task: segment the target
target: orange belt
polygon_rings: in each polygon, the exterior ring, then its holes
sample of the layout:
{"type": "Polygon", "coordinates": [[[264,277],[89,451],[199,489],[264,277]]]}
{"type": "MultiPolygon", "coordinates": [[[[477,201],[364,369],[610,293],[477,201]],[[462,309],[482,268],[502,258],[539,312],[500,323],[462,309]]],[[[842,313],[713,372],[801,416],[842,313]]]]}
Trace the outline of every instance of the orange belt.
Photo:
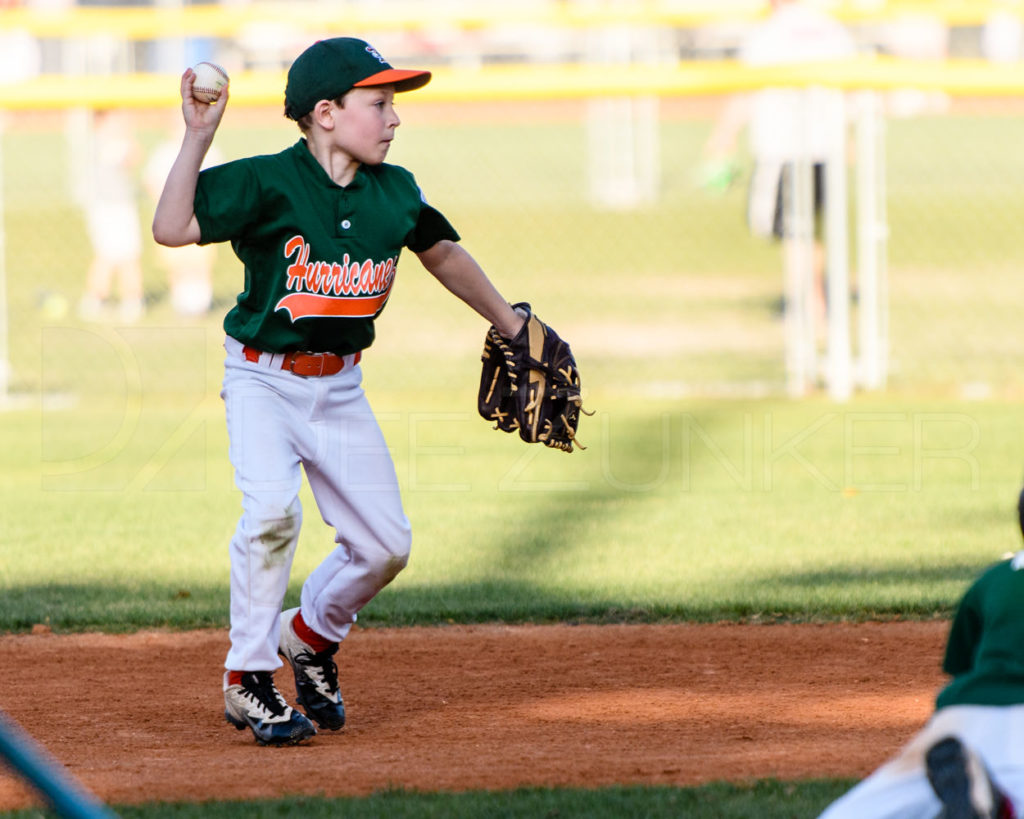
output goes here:
{"type": "MultiPolygon", "coordinates": [[[[268,354],[282,357],[281,368],[303,377],[314,377],[334,375],[342,370],[345,366],[345,357],[327,352],[322,353],[302,352],[296,351],[282,354],[268,354]]],[[[246,361],[259,362],[261,351],[247,345],[242,348],[246,361]]],[[[361,351],[354,353],[352,365],[359,363],[361,356],[361,351]]]]}

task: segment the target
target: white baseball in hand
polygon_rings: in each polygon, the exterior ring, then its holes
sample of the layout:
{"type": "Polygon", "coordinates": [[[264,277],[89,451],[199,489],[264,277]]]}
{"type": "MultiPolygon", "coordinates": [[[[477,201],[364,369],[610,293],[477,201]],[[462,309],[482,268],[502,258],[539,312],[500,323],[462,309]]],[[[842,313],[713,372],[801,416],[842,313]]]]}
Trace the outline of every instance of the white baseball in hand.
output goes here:
{"type": "Polygon", "coordinates": [[[221,66],[206,61],[197,63],[192,70],[196,74],[192,88],[192,96],[199,101],[212,104],[219,98],[222,88],[229,83],[229,76],[221,66]]]}

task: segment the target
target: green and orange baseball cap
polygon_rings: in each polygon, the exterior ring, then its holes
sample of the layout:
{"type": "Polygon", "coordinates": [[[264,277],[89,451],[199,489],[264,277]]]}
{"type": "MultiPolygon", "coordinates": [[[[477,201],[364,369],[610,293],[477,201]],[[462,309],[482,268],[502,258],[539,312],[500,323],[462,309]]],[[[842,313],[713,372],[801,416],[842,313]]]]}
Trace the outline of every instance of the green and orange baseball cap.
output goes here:
{"type": "Polygon", "coordinates": [[[355,38],[339,37],[317,41],[296,58],[288,72],[285,93],[285,116],[297,121],[313,109],[317,102],[323,99],[336,99],[353,88],[391,84],[398,92],[414,90],[428,84],[432,73],[424,70],[394,69],[368,42],[355,38]]]}

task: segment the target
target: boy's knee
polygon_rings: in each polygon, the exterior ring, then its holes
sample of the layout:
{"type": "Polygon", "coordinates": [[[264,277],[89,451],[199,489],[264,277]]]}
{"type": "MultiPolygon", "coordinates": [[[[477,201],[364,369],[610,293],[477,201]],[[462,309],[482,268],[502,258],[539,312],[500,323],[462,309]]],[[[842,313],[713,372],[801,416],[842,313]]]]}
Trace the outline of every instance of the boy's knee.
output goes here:
{"type": "Polygon", "coordinates": [[[408,562],[408,553],[402,556],[389,555],[377,564],[375,573],[381,586],[387,585],[405,568],[408,562]]]}
{"type": "Polygon", "coordinates": [[[295,549],[302,521],[301,505],[297,499],[285,507],[268,505],[252,510],[249,514],[248,534],[251,543],[259,545],[265,565],[285,562],[295,549]]]}
{"type": "Polygon", "coordinates": [[[398,531],[394,535],[388,542],[379,544],[378,548],[371,550],[368,556],[371,572],[380,580],[382,585],[388,583],[402,570],[407,566],[411,550],[411,531],[406,527],[398,531]]]}

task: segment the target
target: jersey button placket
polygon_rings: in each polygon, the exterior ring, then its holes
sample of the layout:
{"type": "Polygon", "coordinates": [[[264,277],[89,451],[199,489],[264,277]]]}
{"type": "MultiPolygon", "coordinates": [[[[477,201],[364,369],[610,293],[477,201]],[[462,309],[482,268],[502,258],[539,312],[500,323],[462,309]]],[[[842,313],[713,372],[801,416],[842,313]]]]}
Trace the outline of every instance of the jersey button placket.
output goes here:
{"type": "Polygon", "coordinates": [[[341,190],[337,198],[337,205],[335,225],[336,225],[336,236],[340,238],[348,238],[354,235],[353,224],[353,216],[349,199],[345,190],[341,190]]]}

